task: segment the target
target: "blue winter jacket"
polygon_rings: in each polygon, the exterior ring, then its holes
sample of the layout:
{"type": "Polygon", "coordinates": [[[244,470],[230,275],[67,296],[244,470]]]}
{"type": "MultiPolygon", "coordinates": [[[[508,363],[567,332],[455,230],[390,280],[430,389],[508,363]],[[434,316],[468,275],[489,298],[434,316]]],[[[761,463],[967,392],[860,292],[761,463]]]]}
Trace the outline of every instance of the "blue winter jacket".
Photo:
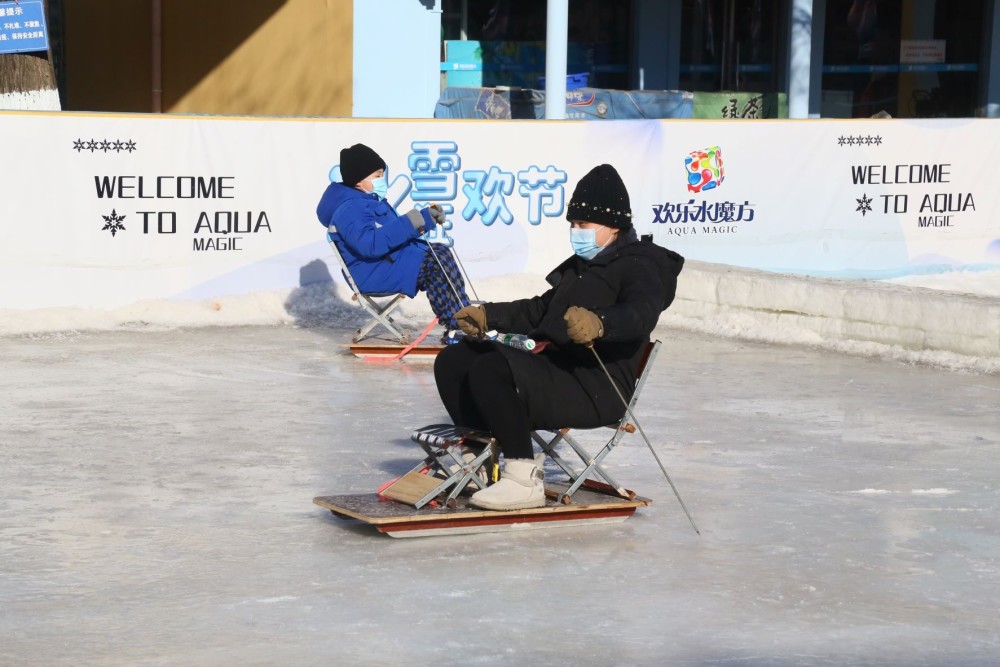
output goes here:
{"type": "MultiPolygon", "coordinates": [[[[334,240],[359,290],[364,293],[400,292],[412,297],[417,293],[417,276],[428,247],[406,216],[399,216],[386,201],[339,183],[330,183],[316,208],[319,221],[326,227],[333,224],[337,231],[334,240]]],[[[434,224],[427,209],[421,211],[426,230],[433,228],[434,224]]]]}

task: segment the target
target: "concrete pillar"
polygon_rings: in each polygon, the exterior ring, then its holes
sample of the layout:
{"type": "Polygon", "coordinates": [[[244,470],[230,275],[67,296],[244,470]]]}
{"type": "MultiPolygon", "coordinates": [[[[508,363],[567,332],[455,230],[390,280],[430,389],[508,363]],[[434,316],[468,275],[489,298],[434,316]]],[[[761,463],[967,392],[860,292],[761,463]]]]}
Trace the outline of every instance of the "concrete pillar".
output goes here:
{"type": "Polygon", "coordinates": [[[982,96],[983,102],[982,115],[989,118],[1000,118],[1000,45],[996,42],[1000,36],[1000,0],[987,0],[985,8],[985,20],[984,47],[981,62],[982,82],[983,92],[982,96]]]}
{"type": "Polygon", "coordinates": [[[821,118],[822,99],[823,63],[827,0],[813,0],[812,41],[812,46],[810,67],[809,104],[809,118],[821,118]]]}
{"type": "Polygon", "coordinates": [[[789,118],[809,118],[809,109],[813,15],[813,0],[792,0],[789,51],[789,83],[788,100],[789,118]]]}
{"type": "Polygon", "coordinates": [[[566,90],[568,35],[568,9],[569,0],[548,0],[547,5],[546,34],[546,58],[545,119],[566,119],[566,90]]]}

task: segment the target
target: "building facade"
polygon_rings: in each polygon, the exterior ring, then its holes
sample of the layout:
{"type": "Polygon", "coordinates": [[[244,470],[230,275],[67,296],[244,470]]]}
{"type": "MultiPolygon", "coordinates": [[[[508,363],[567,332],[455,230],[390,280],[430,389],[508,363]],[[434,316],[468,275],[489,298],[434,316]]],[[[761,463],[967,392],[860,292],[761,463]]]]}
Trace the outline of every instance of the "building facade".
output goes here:
{"type": "MultiPolygon", "coordinates": [[[[430,118],[442,89],[449,85],[544,87],[547,2],[534,0],[216,0],[50,0],[53,53],[64,110],[404,118],[430,118]]],[[[568,20],[567,72],[574,83],[616,90],[685,90],[707,99],[713,94],[782,96],[776,115],[835,118],[866,117],[878,114],[901,118],[998,116],[1000,106],[1000,0],[570,0],[568,20]]],[[[736,106],[719,110],[732,117],[748,117],[747,110],[736,106]]]]}

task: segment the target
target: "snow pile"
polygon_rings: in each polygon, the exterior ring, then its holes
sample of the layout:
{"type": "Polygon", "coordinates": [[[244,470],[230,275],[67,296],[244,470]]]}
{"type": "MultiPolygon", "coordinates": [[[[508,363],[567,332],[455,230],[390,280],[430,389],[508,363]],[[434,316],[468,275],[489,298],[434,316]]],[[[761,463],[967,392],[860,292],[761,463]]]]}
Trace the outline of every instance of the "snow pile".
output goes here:
{"type": "MultiPolygon", "coordinates": [[[[660,328],[676,328],[768,343],[808,345],[845,353],[888,358],[986,373],[1000,372],[1000,272],[922,278],[924,283],[948,284],[952,292],[876,281],[845,281],[800,277],[689,261],[682,274],[673,306],[661,317],[660,328]]],[[[208,326],[282,325],[352,328],[360,326],[369,318],[350,298],[350,292],[342,283],[325,283],[284,290],[220,297],[206,301],[145,301],[109,311],[73,308],[60,308],[25,311],[0,311],[0,335],[40,334],[59,331],[155,329],[208,326]]],[[[547,287],[541,275],[502,276],[475,284],[480,299],[488,301],[512,300],[541,293],[547,287]]],[[[393,317],[411,329],[423,329],[433,315],[423,295],[402,304],[393,317]]]]}
{"type": "Polygon", "coordinates": [[[746,338],[758,341],[815,345],[829,349],[988,372],[1000,372],[1000,298],[872,281],[845,281],[784,275],[739,268],[690,262],[686,265],[675,304],[661,319],[661,323],[718,335],[746,338]]]}
{"type": "Polygon", "coordinates": [[[9,110],[48,111],[58,111],[62,108],[57,90],[51,89],[24,91],[20,92],[0,93],[0,109],[9,110]]]}

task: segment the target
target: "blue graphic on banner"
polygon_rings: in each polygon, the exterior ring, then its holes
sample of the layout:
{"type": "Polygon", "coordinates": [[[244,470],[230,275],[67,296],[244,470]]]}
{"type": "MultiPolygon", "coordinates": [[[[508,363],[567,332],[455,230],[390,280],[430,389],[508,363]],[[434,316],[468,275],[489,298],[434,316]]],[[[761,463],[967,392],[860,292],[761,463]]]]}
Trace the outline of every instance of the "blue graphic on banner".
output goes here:
{"type": "MultiPolygon", "coordinates": [[[[412,141],[407,159],[408,175],[387,176],[389,180],[387,199],[394,208],[399,208],[408,197],[418,209],[437,204],[445,214],[446,219],[424,238],[451,247],[455,241],[449,233],[453,226],[450,216],[457,211],[463,220],[471,221],[478,215],[482,224],[488,227],[499,221],[508,226],[514,223],[515,218],[507,199],[517,192],[527,205],[527,221],[529,225],[540,225],[544,217],[561,218],[565,209],[565,187],[567,172],[552,165],[543,168],[533,165],[524,171],[511,172],[494,165],[481,169],[461,170],[462,160],[455,141],[412,141]],[[465,198],[464,205],[458,202],[459,194],[465,198]]],[[[328,171],[330,181],[340,182],[339,164],[328,171]]]]}
{"type": "Polygon", "coordinates": [[[466,172],[463,179],[472,185],[465,185],[462,189],[468,200],[468,204],[463,208],[462,215],[466,220],[471,220],[474,215],[479,214],[484,225],[490,226],[499,218],[504,224],[509,225],[513,223],[514,218],[506,203],[504,196],[513,194],[514,174],[507,172],[502,172],[497,166],[491,166],[488,172],[479,170],[466,172]],[[484,201],[484,196],[488,196],[488,201],[484,201]]]}
{"type": "Polygon", "coordinates": [[[518,189],[519,194],[528,199],[528,220],[530,225],[540,225],[542,214],[553,217],[560,217],[564,209],[564,189],[563,185],[567,180],[567,175],[565,171],[559,170],[550,165],[543,172],[533,165],[528,171],[522,171],[517,174],[520,185],[518,189]]]}
{"type": "Polygon", "coordinates": [[[49,47],[47,29],[45,22],[44,8],[41,0],[20,0],[20,2],[0,2],[0,54],[41,51],[47,51],[49,47]]]}
{"type": "Polygon", "coordinates": [[[413,141],[408,159],[413,188],[409,194],[415,204],[438,204],[446,214],[446,222],[435,229],[428,239],[450,246],[455,242],[448,233],[454,226],[447,216],[458,211],[463,220],[470,221],[478,215],[482,224],[488,227],[499,221],[508,226],[515,220],[507,199],[514,195],[516,181],[518,194],[527,201],[527,222],[531,225],[540,225],[543,217],[561,217],[565,207],[564,185],[567,180],[567,172],[550,165],[543,169],[533,165],[526,170],[513,173],[495,165],[482,169],[461,170],[462,162],[456,141],[413,141]],[[464,206],[457,202],[460,193],[465,199],[464,206]],[[464,183],[459,190],[459,181],[464,183]]]}

